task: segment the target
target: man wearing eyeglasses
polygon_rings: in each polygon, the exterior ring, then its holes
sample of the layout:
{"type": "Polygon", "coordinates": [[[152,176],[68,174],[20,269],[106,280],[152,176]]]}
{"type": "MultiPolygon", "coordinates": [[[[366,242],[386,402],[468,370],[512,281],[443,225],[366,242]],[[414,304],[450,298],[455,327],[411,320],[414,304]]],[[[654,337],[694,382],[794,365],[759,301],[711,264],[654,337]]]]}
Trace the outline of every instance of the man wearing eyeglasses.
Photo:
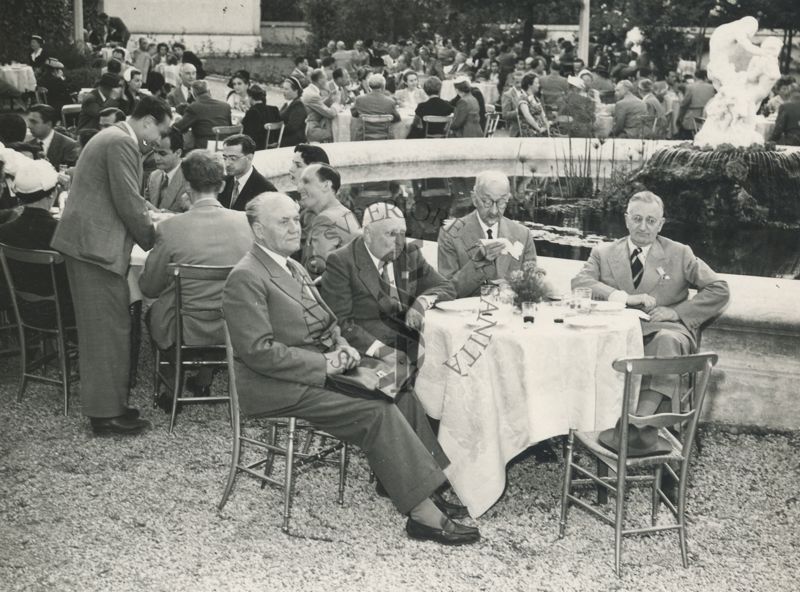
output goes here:
{"type": "MultiPolygon", "coordinates": [[[[572,288],[591,287],[593,299],[623,302],[628,306],[642,309],[651,319],[642,323],[645,355],[665,357],[689,354],[696,345],[698,333],[703,324],[720,313],[729,301],[729,286],[703,261],[695,256],[690,247],[658,235],[665,221],[663,203],[660,197],[649,191],[643,191],[631,196],[625,215],[629,235],[614,242],[595,247],[583,269],[572,281],[572,288]],[[698,290],[693,298],[689,298],[689,288],[698,290]]],[[[668,410],[677,385],[675,377],[644,376],[642,383],[637,414],[646,415],[668,410]]]]}
{"type": "Polygon", "coordinates": [[[522,269],[525,262],[536,262],[536,252],[532,234],[524,225],[503,216],[511,196],[509,180],[501,171],[485,171],[477,175],[472,199],[475,211],[446,225],[440,230],[438,240],[438,271],[454,283],[458,298],[480,295],[480,285],[491,281],[507,278],[511,272],[522,269]]]}

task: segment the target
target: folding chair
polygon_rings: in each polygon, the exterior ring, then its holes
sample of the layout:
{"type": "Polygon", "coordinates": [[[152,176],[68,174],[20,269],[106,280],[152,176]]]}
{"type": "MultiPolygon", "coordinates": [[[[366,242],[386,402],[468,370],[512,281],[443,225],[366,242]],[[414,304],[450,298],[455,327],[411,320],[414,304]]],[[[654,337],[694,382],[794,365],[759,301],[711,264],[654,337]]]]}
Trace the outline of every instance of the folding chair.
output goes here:
{"type": "Polygon", "coordinates": [[[449,134],[450,129],[453,119],[453,114],[446,116],[436,116],[430,115],[422,117],[425,138],[447,138],[449,134]]]}
{"type": "Polygon", "coordinates": [[[0,243],[0,260],[8,288],[18,333],[21,373],[18,386],[17,401],[21,400],[29,380],[58,385],[62,390],[64,401],[64,414],[68,415],[69,393],[70,383],[78,378],[71,373],[70,360],[77,358],[77,337],[74,320],[66,318],[63,300],[56,278],[56,265],[63,265],[63,257],[55,251],[20,249],[0,243]],[[47,268],[50,284],[46,295],[25,291],[20,288],[31,275],[32,265],[47,268]],[[54,359],[58,361],[55,371],[57,378],[48,377],[48,366],[54,359]],[[39,357],[29,359],[32,346],[38,350],[39,357]],[[48,351],[49,346],[54,344],[55,349],[48,351]],[[42,373],[34,373],[41,368],[42,373]]]}
{"type": "Polygon", "coordinates": [[[274,123],[268,123],[264,124],[264,128],[266,131],[266,140],[265,147],[266,149],[279,148],[281,144],[285,126],[283,122],[278,122],[274,123]],[[270,140],[272,132],[278,132],[277,141],[271,142],[270,140]]]}
{"type": "Polygon", "coordinates": [[[233,436],[233,443],[228,478],[218,509],[223,509],[231,493],[237,474],[242,471],[260,480],[262,489],[269,484],[282,490],[283,498],[282,531],[288,535],[294,483],[295,471],[303,466],[318,463],[338,465],[339,471],[337,504],[343,505],[348,455],[348,445],[324,432],[317,430],[294,417],[265,419],[269,435],[266,441],[245,436],[239,404],[235,375],[235,357],[227,324],[224,328],[227,366],[229,375],[229,396],[233,436]],[[244,462],[242,451],[245,444],[267,454],[252,462],[244,462]],[[284,475],[283,480],[272,477],[275,455],[285,458],[284,475]],[[306,439],[297,450],[296,439],[302,434],[306,439]],[[327,459],[334,452],[339,452],[337,460],[327,459]],[[311,446],[314,440],[319,440],[319,447],[313,450],[311,446]],[[285,430],[285,438],[280,438],[279,430],[285,430]],[[263,473],[256,470],[263,467],[263,473]]]}
{"type": "Polygon", "coordinates": [[[219,142],[231,136],[242,133],[243,129],[241,125],[233,125],[229,126],[215,126],[211,128],[215,136],[214,152],[219,151],[219,142]]]}
{"type": "Polygon", "coordinates": [[[484,132],[484,137],[489,138],[493,137],[498,126],[500,119],[500,114],[495,112],[496,113],[487,113],[486,118],[486,126],[484,132]]]}
{"type": "Polygon", "coordinates": [[[75,131],[80,113],[82,108],[81,104],[72,104],[68,105],[63,105],[61,112],[61,118],[64,129],[71,133],[75,131]]]}
{"type": "Polygon", "coordinates": [[[390,129],[393,122],[393,115],[385,114],[383,115],[361,115],[360,118],[362,120],[361,129],[361,141],[382,140],[386,140],[390,139],[390,129]]]}
{"type": "Polygon", "coordinates": [[[622,538],[626,536],[678,530],[683,567],[688,567],[688,556],[685,518],[686,488],[693,445],[711,371],[719,358],[714,352],[669,358],[646,357],[616,360],[612,365],[615,370],[624,374],[624,391],[621,416],[618,425],[620,436],[618,453],[606,448],[601,442],[601,432],[579,432],[571,429],[568,437],[561,503],[561,516],[559,526],[559,537],[564,537],[569,505],[575,504],[615,528],[615,571],[619,577],[622,549],[622,538]],[[644,417],[636,416],[629,412],[641,375],[679,375],[681,388],[686,384],[693,393],[695,404],[694,408],[684,413],[662,413],[644,417]],[[651,527],[624,528],[626,487],[628,483],[646,483],[651,485],[651,527]],[[648,456],[634,456],[630,454],[628,437],[631,426],[637,429],[647,426],[655,427],[659,436],[666,445],[664,450],[648,456]],[[617,496],[614,518],[608,516],[572,493],[574,488],[593,484],[599,492],[601,488],[617,496]],[[603,470],[595,474],[575,462],[573,452],[577,441],[603,470]],[[677,505],[673,504],[661,489],[661,475],[666,470],[678,483],[677,505]],[[677,520],[675,524],[657,526],[659,505],[662,500],[677,520]],[[676,438],[666,427],[687,424],[682,439],[676,438]],[[629,475],[628,471],[643,469],[653,473],[629,475]],[[671,467],[669,463],[679,463],[679,476],[671,467]],[[604,476],[608,469],[616,471],[616,477],[604,476]],[[582,478],[573,478],[574,473],[580,474],[582,478]]]}
{"type": "Polygon", "coordinates": [[[174,278],[175,290],[175,323],[174,346],[163,352],[154,342],[154,372],[153,377],[154,401],[158,400],[160,387],[163,385],[172,390],[172,402],[169,433],[173,431],[179,402],[213,402],[228,401],[228,396],[204,397],[183,397],[185,370],[203,367],[225,367],[224,344],[202,345],[185,345],[184,326],[187,318],[205,322],[221,321],[222,315],[219,302],[209,304],[205,306],[185,302],[184,281],[224,283],[233,267],[229,266],[208,266],[177,264],[169,264],[169,271],[174,278]],[[172,366],[172,374],[162,372],[162,368],[168,369],[172,366]],[[213,359],[204,359],[209,356],[213,359]]]}

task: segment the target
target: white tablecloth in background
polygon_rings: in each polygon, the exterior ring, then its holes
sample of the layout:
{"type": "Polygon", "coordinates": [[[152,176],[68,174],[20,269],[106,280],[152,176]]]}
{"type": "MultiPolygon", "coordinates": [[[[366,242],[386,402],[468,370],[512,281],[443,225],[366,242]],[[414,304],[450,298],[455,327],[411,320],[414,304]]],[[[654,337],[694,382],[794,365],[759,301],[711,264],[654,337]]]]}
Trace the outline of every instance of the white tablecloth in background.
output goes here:
{"type": "Polygon", "coordinates": [[[0,78],[21,92],[31,92],[35,91],[37,83],[32,67],[27,65],[19,64],[12,65],[0,66],[0,78]]]}
{"type": "Polygon", "coordinates": [[[127,277],[130,293],[130,302],[132,303],[144,299],[138,284],[139,278],[143,270],[144,264],[148,253],[136,244],[134,244],[131,254],[130,265],[127,277]]]}
{"type": "Polygon", "coordinates": [[[506,463],[530,446],[551,437],[568,433],[569,429],[598,430],[613,427],[621,411],[623,379],[610,365],[615,358],[643,355],[642,335],[639,318],[629,311],[609,315],[609,325],[601,328],[575,329],[540,317],[532,328],[524,329],[520,315],[508,315],[505,323],[481,330],[486,338],[465,324],[476,316],[433,310],[427,312],[424,334],[424,362],[416,382],[416,392],[429,416],[440,420],[438,439],[452,464],[445,471],[452,486],[472,516],[479,516],[491,507],[503,492],[506,480],[506,463]],[[475,340],[488,345],[483,351],[475,340]],[[474,363],[464,347],[477,359],[474,363]]]}
{"type": "Polygon", "coordinates": [[[458,94],[454,87],[454,82],[451,78],[450,80],[442,80],[442,86],[439,97],[444,100],[449,101],[454,98],[458,94]]]}
{"type": "MultiPolygon", "coordinates": [[[[497,85],[492,83],[473,83],[472,87],[479,89],[482,94],[487,105],[496,103],[500,97],[497,85]]],[[[442,88],[440,94],[441,99],[448,101],[454,98],[457,94],[454,85],[454,81],[451,79],[442,81],[442,88]]]]}
{"type": "Polygon", "coordinates": [[[770,141],[773,133],[774,129],[776,123],[777,115],[767,118],[760,116],[756,118],[756,129],[759,133],[763,135],[765,141],[770,141]]]}
{"type": "MultiPolygon", "coordinates": [[[[351,141],[351,125],[353,118],[352,114],[349,108],[338,112],[337,116],[332,122],[332,129],[334,142],[344,142],[351,141]]],[[[401,119],[397,122],[392,124],[390,128],[390,133],[393,139],[405,139],[410,131],[414,120],[414,112],[406,109],[398,109],[401,119]]]]}

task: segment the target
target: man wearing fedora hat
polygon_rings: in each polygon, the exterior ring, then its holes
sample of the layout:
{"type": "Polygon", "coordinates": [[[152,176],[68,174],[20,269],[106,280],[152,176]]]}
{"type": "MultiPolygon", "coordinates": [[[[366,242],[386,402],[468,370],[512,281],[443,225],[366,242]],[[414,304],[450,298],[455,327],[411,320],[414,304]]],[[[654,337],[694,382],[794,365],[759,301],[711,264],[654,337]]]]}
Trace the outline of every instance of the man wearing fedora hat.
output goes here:
{"type": "Polygon", "coordinates": [[[48,58],[45,63],[44,73],[38,80],[38,86],[42,87],[47,90],[46,98],[46,102],[56,110],[56,118],[60,117],[63,106],[74,102],[64,75],[64,64],[55,58],[48,58]]]}
{"type": "Polygon", "coordinates": [[[82,102],[77,124],[78,131],[86,129],[100,129],[99,117],[100,111],[108,107],[120,107],[119,97],[121,93],[119,86],[120,82],[120,78],[117,74],[105,73],[101,77],[96,88],[95,88],[85,96],[82,102]]]}

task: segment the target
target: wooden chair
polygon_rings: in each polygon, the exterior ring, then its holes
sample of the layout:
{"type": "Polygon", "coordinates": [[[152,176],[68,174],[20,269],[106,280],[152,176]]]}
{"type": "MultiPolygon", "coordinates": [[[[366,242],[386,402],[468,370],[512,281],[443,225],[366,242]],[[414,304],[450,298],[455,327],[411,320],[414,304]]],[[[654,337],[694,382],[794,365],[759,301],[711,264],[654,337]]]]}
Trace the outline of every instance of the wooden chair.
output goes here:
{"type": "Polygon", "coordinates": [[[601,444],[599,432],[579,432],[571,429],[568,438],[561,501],[561,516],[559,526],[559,537],[564,537],[569,505],[573,503],[615,528],[615,571],[619,577],[622,549],[622,538],[626,536],[678,530],[683,567],[688,567],[688,556],[685,518],[686,488],[693,445],[712,368],[717,362],[718,356],[712,352],[692,355],[664,358],[647,357],[616,360],[613,364],[615,370],[624,374],[624,390],[619,430],[621,434],[619,452],[615,453],[601,444]],[[685,384],[692,391],[695,402],[694,408],[684,413],[664,413],[643,417],[636,416],[629,412],[641,375],[680,375],[682,388],[685,384]],[[639,528],[624,528],[626,487],[628,483],[645,483],[651,485],[651,526],[639,528]],[[659,434],[669,445],[671,451],[648,456],[633,456],[629,454],[628,435],[631,427],[655,426],[659,434]],[[617,496],[614,518],[609,517],[573,493],[573,488],[588,485],[603,489],[617,496]],[[596,474],[574,462],[574,451],[576,442],[604,469],[596,474]],[[673,504],[660,488],[662,472],[667,471],[678,483],[677,504],[673,504]],[[657,526],[659,506],[662,500],[676,518],[676,524],[657,526]],[[680,440],[665,428],[678,425],[687,426],[680,440]],[[627,474],[638,470],[653,471],[649,474],[627,474]],[[679,464],[679,475],[670,466],[670,462],[679,464]],[[616,477],[606,477],[608,468],[616,472],[616,477]],[[574,479],[575,472],[583,477],[574,479]]]}
{"type": "Polygon", "coordinates": [[[35,102],[38,104],[47,104],[47,96],[48,92],[46,87],[37,86],[34,93],[35,97],[35,102]]]}
{"type": "Polygon", "coordinates": [[[63,105],[61,113],[61,118],[64,129],[71,133],[75,132],[79,115],[82,107],[81,104],[72,104],[68,105],[63,105]]]}
{"type": "Polygon", "coordinates": [[[77,379],[77,374],[71,372],[71,361],[77,361],[77,335],[75,326],[65,306],[56,278],[56,265],[63,265],[64,259],[57,251],[20,249],[0,243],[0,261],[8,288],[18,333],[21,372],[16,399],[21,400],[27,384],[31,380],[59,386],[63,394],[64,415],[68,415],[69,393],[70,383],[77,379]],[[38,266],[47,272],[50,282],[46,295],[24,291],[15,280],[30,276],[33,266],[38,266]],[[48,375],[49,365],[54,361],[58,361],[54,369],[57,378],[48,375]],[[39,356],[29,360],[32,350],[39,356]]]}
{"type": "Polygon", "coordinates": [[[285,126],[283,122],[278,122],[274,123],[268,123],[264,124],[264,128],[266,131],[266,142],[265,149],[279,148],[280,147],[285,126]],[[273,132],[278,132],[277,141],[273,142],[269,141],[273,132]]]}
{"type": "Polygon", "coordinates": [[[486,126],[484,132],[484,137],[489,138],[493,137],[495,133],[499,123],[500,119],[500,114],[495,112],[496,113],[487,113],[486,118],[486,126]]]}
{"type": "Polygon", "coordinates": [[[446,116],[437,116],[431,115],[423,116],[422,120],[425,138],[447,138],[449,135],[450,129],[453,119],[453,114],[446,116]]]}
{"type": "Polygon", "coordinates": [[[233,435],[232,453],[227,482],[218,509],[223,509],[231,493],[238,472],[246,473],[260,480],[262,489],[267,484],[280,488],[283,494],[282,531],[288,535],[295,473],[301,467],[315,463],[333,464],[338,466],[339,472],[337,504],[343,505],[348,455],[347,444],[293,417],[261,420],[266,422],[268,435],[265,441],[245,435],[238,397],[235,375],[234,352],[226,323],[225,328],[225,345],[229,379],[230,411],[233,435]],[[284,457],[284,479],[272,478],[275,456],[284,457]],[[251,462],[244,462],[242,450],[245,444],[260,452],[259,458],[251,462]],[[296,440],[302,435],[304,439],[298,449],[296,440]],[[338,460],[327,458],[338,451],[338,460]],[[319,441],[319,447],[311,448],[314,441],[319,441]],[[282,439],[280,431],[286,431],[282,439]]]}
{"type": "Polygon", "coordinates": [[[219,142],[231,136],[242,133],[243,129],[241,125],[233,125],[229,126],[217,126],[211,127],[215,137],[214,152],[220,149],[219,142]]]}
{"type": "Polygon", "coordinates": [[[382,115],[361,115],[361,141],[384,140],[388,140],[391,136],[390,132],[393,121],[392,115],[388,114],[382,115]]]}
{"type": "Polygon", "coordinates": [[[169,264],[169,273],[173,276],[175,285],[175,321],[174,346],[164,352],[153,342],[154,360],[153,382],[154,394],[154,401],[158,399],[161,385],[172,391],[172,402],[169,433],[173,431],[179,402],[213,402],[228,401],[228,396],[204,397],[183,396],[185,373],[188,369],[207,367],[224,368],[226,364],[224,354],[225,348],[224,344],[218,344],[197,346],[184,344],[183,328],[187,318],[210,322],[223,319],[219,302],[204,305],[184,302],[184,281],[224,283],[233,267],[227,266],[209,266],[178,264],[169,264]]]}

